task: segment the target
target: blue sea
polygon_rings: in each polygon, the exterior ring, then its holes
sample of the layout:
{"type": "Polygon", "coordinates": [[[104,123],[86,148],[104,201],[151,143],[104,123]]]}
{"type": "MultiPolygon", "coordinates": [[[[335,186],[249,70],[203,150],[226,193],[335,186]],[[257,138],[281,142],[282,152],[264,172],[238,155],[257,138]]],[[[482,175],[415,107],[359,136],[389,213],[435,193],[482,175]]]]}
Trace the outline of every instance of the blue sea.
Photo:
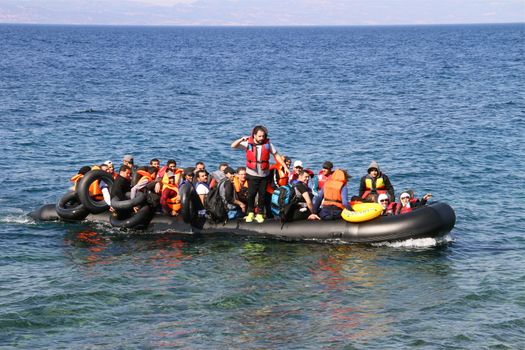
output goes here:
{"type": "Polygon", "coordinates": [[[0,349],[407,349],[523,349],[525,345],[525,24],[501,25],[358,27],[144,27],[0,25],[0,194],[0,349]],[[419,197],[430,191],[434,200],[449,203],[455,210],[458,222],[450,234],[442,238],[369,245],[356,245],[289,242],[233,237],[184,238],[174,235],[133,235],[102,225],[32,221],[25,214],[44,204],[56,202],[69,188],[69,179],[80,167],[110,160],[119,163],[124,154],[132,153],[140,165],[152,158],[175,158],[182,167],[203,160],[212,171],[224,160],[235,166],[243,165],[243,153],[230,148],[231,141],[248,134],[255,124],[265,124],[278,151],[318,172],[325,159],[350,172],[349,192],[354,195],[371,159],[391,178],[397,194],[411,187],[419,197]]]}

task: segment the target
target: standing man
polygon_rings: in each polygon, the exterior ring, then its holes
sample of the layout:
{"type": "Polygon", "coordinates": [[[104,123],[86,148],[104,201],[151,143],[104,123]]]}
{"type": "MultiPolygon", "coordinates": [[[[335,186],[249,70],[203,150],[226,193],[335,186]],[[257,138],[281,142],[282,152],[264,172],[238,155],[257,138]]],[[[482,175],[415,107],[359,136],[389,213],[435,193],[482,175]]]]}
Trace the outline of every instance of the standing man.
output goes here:
{"type": "Polygon", "coordinates": [[[269,180],[270,168],[270,155],[273,155],[276,161],[283,166],[284,172],[288,175],[289,171],[282,156],[278,154],[277,150],[270,142],[267,129],[262,124],[254,127],[250,136],[245,136],[234,141],[231,145],[232,148],[245,149],[248,187],[248,197],[246,222],[251,222],[255,219],[259,223],[265,222],[263,214],[265,206],[265,192],[269,180]],[[254,213],[256,195],[258,195],[258,200],[257,207],[258,211],[256,217],[254,213]]]}

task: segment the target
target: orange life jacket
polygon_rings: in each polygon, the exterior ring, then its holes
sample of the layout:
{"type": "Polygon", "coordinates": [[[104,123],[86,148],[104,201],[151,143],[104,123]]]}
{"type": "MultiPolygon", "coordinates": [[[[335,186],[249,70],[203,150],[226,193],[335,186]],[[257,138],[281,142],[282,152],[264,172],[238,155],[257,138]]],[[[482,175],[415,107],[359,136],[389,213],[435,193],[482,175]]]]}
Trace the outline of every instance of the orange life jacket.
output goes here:
{"type": "Polygon", "coordinates": [[[338,169],[332,174],[330,179],[325,183],[323,188],[324,198],[322,204],[324,206],[336,206],[342,209],[345,209],[341,195],[341,189],[345,186],[347,182],[344,174],[342,170],[338,169]]]}
{"type": "Polygon", "coordinates": [[[179,212],[181,209],[181,205],[180,201],[179,190],[177,186],[172,184],[167,183],[169,184],[163,184],[162,189],[163,192],[166,189],[172,190],[176,192],[176,195],[172,197],[167,199],[166,202],[167,206],[171,209],[171,211],[179,212]]]}
{"type": "MultiPolygon", "coordinates": [[[[96,201],[101,201],[104,199],[103,196],[102,191],[100,187],[100,180],[95,180],[97,181],[92,182],[89,188],[90,197],[94,199],[96,201]]],[[[69,180],[74,183],[73,188],[74,192],[75,191],[77,190],[77,186],[78,182],[85,176],[82,174],[76,174],[69,180]]]]}
{"type": "MultiPolygon", "coordinates": [[[[175,184],[178,185],[178,183],[180,180],[184,171],[184,170],[180,168],[176,168],[176,169],[174,172],[175,176],[176,174],[175,180],[175,184]]],[[[167,172],[165,172],[162,176],[161,184],[168,184],[169,182],[169,178],[167,172]]]]}
{"type": "Polygon", "coordinates": [[[234,189],[236,193],[238,199],[242,202],[246,203],[248,194],[248,181],[246,181],[241,185],[239,178],[236,176],[234,176],[233,181],[234,189]]]}
{"type": "Polygon", "coordinates": [[[271,151],[270,148],[270,141],[267,137],[262,144],[256,144],[252,135],[248,140],[248,145],[246,149],[246,165],[248,168],[257,171],[257,163],[259,163],[262,170],[268,170],[270,166],[269,163],[271,151]],[[262,145],[261,150],[261,158],[257,160],[257,145],[262,145]]]}
{"type": "Polygon", "coordinates": [[[333,173],[329,174],[330,175],[325,175],[325,173],[321,170],[318,174],[318,188],[319,190],[323,188],[325,183],[331,178],[333,173]]]}
{"type": "Polygon", "coordinates": [[[275,171],[274,178],[270,179],[269,180],[266,188],[266,192],[272,194],[275,190],[274,186],[280,187],[286,185],[288,182],[288,177],[284,171],[282,165],[278,164],[274,164],[270,169],[272,169],[275,171]],[[278,181],[274,182],[274,179],[278,181]]]}
{"type": "Polygon", "coordinates": [[[137,183],[143,181],[143,180],[147,180],[147,182],[150,182],[154,180],[154,173],[153,175],[148,172],[149,171],[141,170],[137,170],[137,174],[141,175],[141,177],[137,183]]]}
{"type": "Polygon", "coordinates": [[[240,192],[242,189],[243,188],[248,188],[248,181],[245,181],[243,185],[242,186],[239,179],[236,175],[234,178],[233,184],[234,182],[234,188],[236,192],[240,192]]]}

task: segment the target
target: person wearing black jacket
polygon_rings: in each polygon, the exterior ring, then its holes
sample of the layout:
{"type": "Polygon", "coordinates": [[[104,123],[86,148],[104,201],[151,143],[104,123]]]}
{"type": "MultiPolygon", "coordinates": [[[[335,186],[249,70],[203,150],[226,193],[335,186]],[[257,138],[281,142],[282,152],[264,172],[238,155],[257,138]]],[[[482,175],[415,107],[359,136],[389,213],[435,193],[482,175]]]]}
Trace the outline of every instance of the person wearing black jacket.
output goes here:
{"type": "Polygon", "coordinates": [[[384,193],[388,194],[390,201],[392,201],[395,199],[394,192],[394,188],[391,183],[387,175],[381,172],[378,164],[376,161],[372,161],[368,167],[367,174],[361,178],[360,183],[359,195],[364,201],[371,202],[377,202],[377,198],[380,194],[384,193]]]}
{"type": "Polygon", "coordinates": [[[228,213],[228,218],[229,220],[243,217],[244,210],[241,208],[245,208],[245,204],[237,198],[233,183],[234,179],[234,170],[228,166],[223,170],[225,177],[221,180],[219,182],[217,186],[219,186],[219,193],[221,197],[226,205],[228,213]]]}
{"type": "MultiPolygon", "coordinates": [[[[120,201],[128,200],[126,193],[131,192],[131,178],[132,170],[130,166],[126,165],[122,165],[119,169],[119,173],[115,179],[113,185],[111,189],[111,198],[116,198],[120,201]]],[[[122,210],[118,212],[119,219],[129,217],[132,213],[132,209],[128,210],[122,210]]],[[[115,210],[110,207],[110,211],[115,212],[115,210]]]]}
{"type": "Polygon", "coordinates": [[[314,213],[314,208],[312,198],[313,197],[307,184],[310,178],[310,174],[306,171],[302,171],[298,176],[296,183],[293,186],[295,193],[296,199],[290,211],[286,216],[286,221],[307,220],[320,220],[320,217],[314,213]]]}

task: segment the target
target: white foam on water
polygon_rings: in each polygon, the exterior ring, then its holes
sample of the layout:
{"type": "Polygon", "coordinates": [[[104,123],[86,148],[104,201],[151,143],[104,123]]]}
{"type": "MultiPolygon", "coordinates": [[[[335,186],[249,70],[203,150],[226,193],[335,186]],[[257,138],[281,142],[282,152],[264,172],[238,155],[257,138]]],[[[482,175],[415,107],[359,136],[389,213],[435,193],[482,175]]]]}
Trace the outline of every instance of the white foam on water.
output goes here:
{"type": "Polygon", "coordinates": [[[28,216],[26,211],[23,210],[23,209],[11,207],[3,207],[0,216],[0,223],[13,224],[35,224],[35,220],[28,216]]]}
{"type": "Polygon", "coordinates": [[[386,246],[396,248],[424,248],[433,247],[451,242],[454,239],[449,235],[438,238],[428,238],[410,239],[402,241],[388,242],[375,243],[371,245],[378,246],[386,246]]]}
{"type": "Polygon", "coordinates": [[[24,213],[25,214],[10,214],[4,215],[0,217],[0,223],[17,224],[36,224],[35,220],[30,217],[24,213]]]}

